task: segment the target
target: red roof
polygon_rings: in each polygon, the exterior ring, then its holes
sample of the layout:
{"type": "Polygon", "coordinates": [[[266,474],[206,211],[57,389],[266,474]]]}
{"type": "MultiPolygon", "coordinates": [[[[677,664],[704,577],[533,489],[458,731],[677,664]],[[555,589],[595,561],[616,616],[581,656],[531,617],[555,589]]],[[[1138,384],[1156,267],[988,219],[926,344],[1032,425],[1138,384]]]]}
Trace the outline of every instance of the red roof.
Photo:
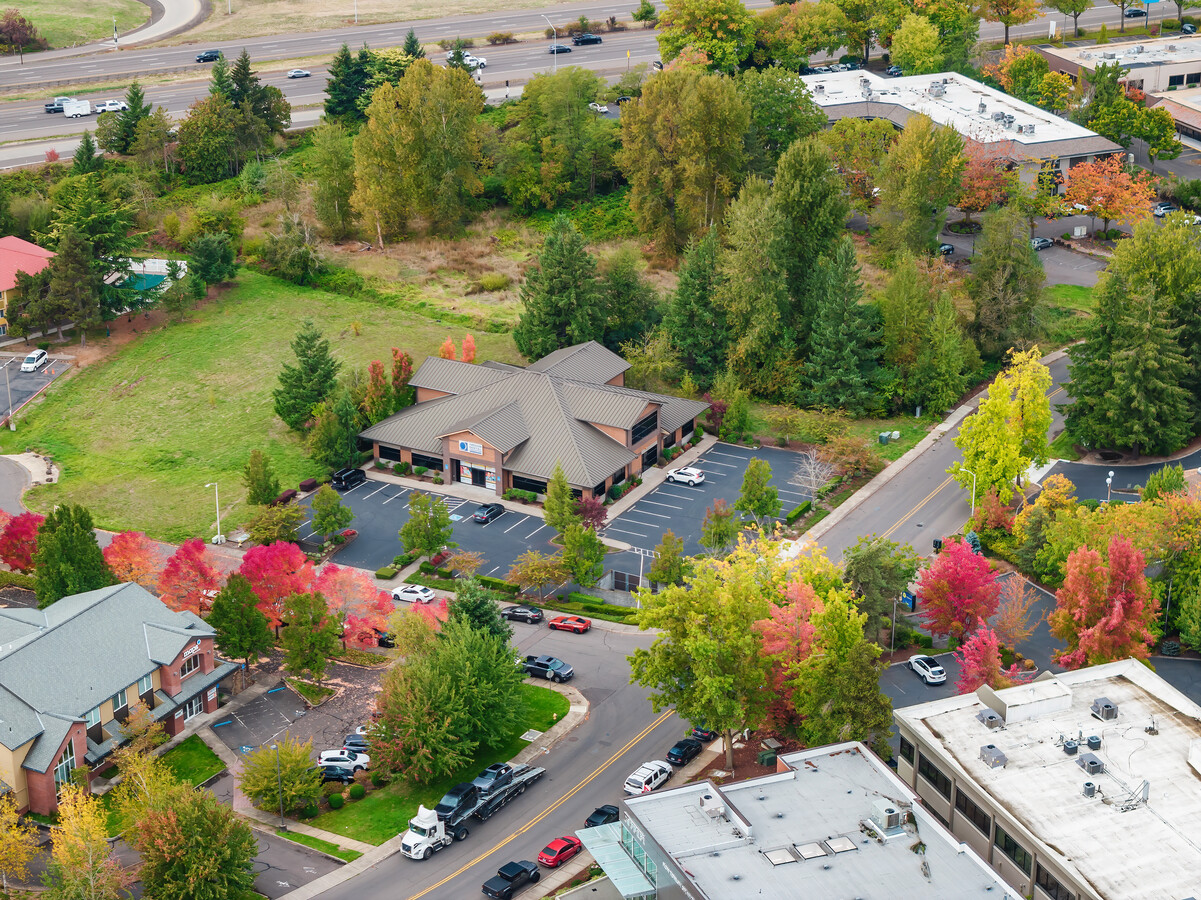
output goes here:
{"type": "Polygon", "coordinates": [[[0,290],[10,290],[16,286],[16,276],[19,271],[32,275],[37,274],[47,267],[51,259],[56,255],[52,252],[14,236],[0,237],[0,290]]]}

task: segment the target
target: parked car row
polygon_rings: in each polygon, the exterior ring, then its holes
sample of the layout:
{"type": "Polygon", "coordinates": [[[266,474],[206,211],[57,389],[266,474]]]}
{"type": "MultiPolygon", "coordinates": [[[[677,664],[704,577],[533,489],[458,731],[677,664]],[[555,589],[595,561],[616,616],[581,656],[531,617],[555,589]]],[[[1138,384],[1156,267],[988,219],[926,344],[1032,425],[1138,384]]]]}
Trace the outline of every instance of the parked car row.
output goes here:
{"type": "MultiPolygon", "coordinates": [[[[560,630],[580,634],[590,631],[593,622],[588,618],[576,615],[560,615],[547,620],[547,625],[550,630],[560,630]]],[[[537,624],[543,621],[544,615],[542,611],[536,607],[522,604],[503,608],[500,616],[510,621],[520,621],[530,624],[537,624]]]]}
{"type": "Polygon", "coordinates": [[[370,766],[369,748],[366,725],[357,727],[356,732],[346,735],[341,748],[322,751],[318,754],[318,761],[313,770],[320,770],[322,783],[332,783],[349,784],[353,782],[355,773],[368,770],[370,766]]]}

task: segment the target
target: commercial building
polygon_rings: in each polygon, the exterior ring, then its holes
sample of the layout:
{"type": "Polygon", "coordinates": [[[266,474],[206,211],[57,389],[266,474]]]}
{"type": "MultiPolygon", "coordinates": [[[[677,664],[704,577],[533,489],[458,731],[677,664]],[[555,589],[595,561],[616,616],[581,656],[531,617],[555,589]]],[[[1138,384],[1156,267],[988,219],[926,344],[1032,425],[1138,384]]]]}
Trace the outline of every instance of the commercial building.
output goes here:
{"type": "Polygon", "coordinates": [[[844,118],[886,119],[902,130],[912,115],[924,115],[937,124],[955,129],[967,140],[988,148],[998,159],[1007,159],[1020,169],[1023,180],[1031,183],[1045,167],[1062,175],[1072,166],[1121,151],[1122,147],[1079,125],[957,73],[886,78],[867,71],[847,71],[803,76],[817,104],[823,108],[831,123],[844,118]]]}
{"type": "Polygon", "coordinates": [[[708,408],[707,403],[624,388],[627,361],[593,341],[559,350],[525,368],[491,361],[478,364],[428,357],[409,382],[416,390],[415,404],[363,431],[359,438],[372,444],[376,460],[408,463],[438,472],[450,481],[490,488],[499,496],[511,487],[543,494],[556,465],[561,465],[569,483],[582,496],[603,496],[608,489],[657,462],[665,448],[683,441],[693,432],[696,418],[708,408]]]}
{"type": "Polygon", "coordinates": [[[14,236],[0,237],[0,336],[7,334],[8,327],[7,312],[9,307],[17,298],[17,274],[21,272],[31,275],[36,275],[46,268],[55,254],[34,244],[14,236]]]}
{"type": "Polygon", "coordinates": [[[105,759],[122,740],[121,726],[128,718],[131,705],[141,700],[170,735],[177,735],[191,716],[218,708],[217,684],[237,667],[216,657],[213,631],[195,614],[173,611],[138,584],[122,584],[61,599],[45,609],[0,608],[0,794],[13,793],[19,809],[50,815],[57,807],[58,789],[77,767],[96,772],[106,767],[105,759]]]}
{"type": "Polygon", "coordinates": [[[679,898],[709,898],[713,900],[825,900],[917,898],[924,900],[1019,899],[975,853],[959,844],[901,781],[861,743],[850,742],[783,755],[777,761],[777,773],[721,786],[705,781],[628,799],[621,804],[621,821],[576,832],[615,888],[627,900],[675,900],[679,898]]]}
{"type": "Polygon", "coordinates": [[[1097,46],[1067,47],[1061,48],[1046,46],[1036,48],[1047,60],[1051,70],[1065,73],[1075,78],[1089,75],[1100,64],[1117,64],[1126,70],[1125,82],[1131,87],[1150,93],[1201,85],[1201,36],[1176,35],[1172,37],[1152,39],[1146,38],[1097,46]]]}
{"type": "Polygon", "coordinates": [[[1138,661],[1128,660],[1055,675],[1045,674],[1031,684],[942,699],[894,711],[900,734],[899,775],[909,783],[931,811],[1022,894],[1040,900],[1179,900],[1201,896],[1201,708],[1138,661]]]}

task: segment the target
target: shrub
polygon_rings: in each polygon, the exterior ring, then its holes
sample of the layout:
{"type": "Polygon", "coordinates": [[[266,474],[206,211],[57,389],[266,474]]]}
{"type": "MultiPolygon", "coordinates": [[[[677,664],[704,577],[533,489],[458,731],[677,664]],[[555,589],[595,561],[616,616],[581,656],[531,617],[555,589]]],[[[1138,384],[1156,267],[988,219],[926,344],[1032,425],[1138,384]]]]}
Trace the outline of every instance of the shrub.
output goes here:
{"type": "Polygon", "coordinates": [[[320,789],[322,796],[327,798],[334,794],[339,794],[342,790],[342,786],[335,782],[329,782],[322,784],[320,789]]]}
{"type": "Polygon", "coordinates": [[[509,288],[512,284],[512,280],[510,276],[504,273],[490,272],[480,276],[473,286],[472,293],[486,293],[503,291],[509,288]]]}
{"type": "Polygon", "coordinates": [[[289,504],[297,496],[298,492],[296,489],[287,489],[271,502],[271,506],[281,506],[289,504]]]}
{"type": "Polygon", "coordinates": [[[918,634],[916,637],[917,644],[924,649],[933,649],[933,640],[930,635],[922,634],[918,634]]]}
{"type": "Polygon", "coordinates": [[[300,818],[305,819],[310,819],[314,818],[318,815],[319,809],[315,803],[310,803],[302,808],[299,813],[300,818]]]}
{"type": "Polygon", "coordinates": [[[445,560],[449,558],[450,554],[449,550],[443,549],[436,554],[430,561],[431,564],[436,567],[441,565],[445,560]]]}
{"type": "Polygon", "coordinates": [[[341,793],[334,793],[327,798],[331,809],[341,809],[345,802],[345,799],[341,793]]]}
{"type": "Polygon", "coordinates": [[[386,566],[379,569],[375,572],[375,577],[383,580],[387,580],[395,577],[398,571],[397,567],[391,566],[386,566]]]}
{"type": "Polygon", "coordinates": [[[416,551],[406,553],[396,556],[393,561],[392,566],[398,570],[405,568],[417,559],[421,554],[416,551]]]}
{"type": "Polygon", "coordinates": [[[440,485],[444,484],[444,478],[440,475],[433,475],[432,482],[436,485],[440,485]]]}
{"type": "Polygon", "coordinates": [[[370,776],[371,782],[374,787],[379,788],[386,784],[387,780],[383,774],[374,771],[370,776]]]}
{"type": "Polygon", "coordinates": [[[520,590],[519,586],[500,579],[487,576],[477,576],[476,580],[480,583],[494,590],[511,595],[516,595],[520,590]]]}
{"type": "Polygon", "coordinates": [[[792,525],[800,518],[808,513],[812,506],[811,501],[807,500],[797,506],[788,513],[786,517],[786,521],[788,525],[792,525]]]}
{"type": "MultiPolygon", "coordinates": [[[[432,564],[428,561],[423,561],[420,565],[418,571],[426,575],[436,578],[449,580],[454,578],[453,572],[438,567],[432,564]]],[[[433,559],[441,561],[438,559],[445,554],[440,554],[433,559]]]]}
{"type": "Polygon", "coordinates": [[[393,470],[395,474],[401,476],[408,475],[412,470],[411,463],[402,461],[395,464],[393,470]]]}
{"type": "Polygon", "coordinates": [[[424,476],[428,469],[427,467],[423,466],[416,466],[413,471],[418,477],[424,476]]]}
{"type": "Polygon", "coordinates": [[[492,45],[515,43],[514,37],[512,32],[495,32],[486,37],[487,42],[492,45]]]}
{"type": "Polygon", "coordinates": [[[9,586],[13,586],[30,590],[36,590],[36,576],[23,574],[23,573],[0,570],[0,587],[9,586]]]}
{"type": "Polygon", "coordinates": [[[349,788],[349,799],[356,800],[362,799],[366,793],[365,787],[361,784],[356,783],[349,788]]]}
{"type": "Polygon", "coordinates": [[[40,342],[36,345],[37,348],[48,352],[51,346],[49,342],[40,342]]]}
{"type": "Polygon", "coordinates": [[[510,488],[503,494],[503,499],[524,501],[532,503],[536,502],[537,496],[534,492],[521,489],[510,488]]]}
{"type": "Polygon", "coordinates": [[[312,286],[325,291],[351,297],[356,296],[362,292],[366,287],[365,279],[356,272],[347,269],[337,268],[330,268],[319,273],[312,280],[312,286]]]}
{"type": "Polygon", "coordinates": [[[301,492],[310,492],[316,490],[318,486],[317,480],[310,478],[311,479],[306,479],[299,483],[299,488],[301,492]]]}

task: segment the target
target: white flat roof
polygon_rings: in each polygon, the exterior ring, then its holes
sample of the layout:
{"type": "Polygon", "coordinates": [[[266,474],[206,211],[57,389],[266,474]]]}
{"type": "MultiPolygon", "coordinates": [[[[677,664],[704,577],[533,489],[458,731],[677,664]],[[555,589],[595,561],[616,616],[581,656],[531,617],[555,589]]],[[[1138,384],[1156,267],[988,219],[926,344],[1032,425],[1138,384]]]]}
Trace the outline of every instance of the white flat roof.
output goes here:
{"type": "Polygon", "coordinates": [[[1201,708],[1137,661],[1129,660],[1060,674],[1051,681],[997,691],[991,709],[1016,712],[1002,727],[991,730],[975,717],[988,706],[974,693],[896,710],[896,720],[945,755],[939,766],[957,767],[999,807],[1006,810],[1044,845],[1041,852],[1057,857],[1107,900],[1184,900],[1198,894],[1201,881],[1201,708]],[[992,743],[1008,758],[1003,767],[990,767],[980,757],[982,746],[992,743]],[[1104,721],[1093,715],[1092,703],[1104,697],[1117,706],[1116,718],[1104,721]],[[1102,772],[1088,773],[1080,763],[1090,752],[1104,767],[1102,772]],[[1080,741],[1076,755],[1065,754],[1064,739],[1080,741]],[[1088,737],[1100,737],[1100,749],[1089,751],[1088,737]],[[1093,798],[1083,794],[1086,781],[1096,786],[1093,798]]]}
{"type": "Polygon", "coordinates": [[[972,851],[959,844],[922,806],[910,789],[860,743],[846,743],[782,756],[793,770],[718,787],[708,781],[626,800],[627,807],[643,827],[709,897],[719,900],[844,900],[848,898],[919,897],[923,900],[1017,899],[1018,895],[972,851]],[[883,842],[864,832],[861,824],[872,816],[872,802],[883,800],[914,821],[896,829],[883,842]],[[725,805],[726,815],[709,816],[699,803],[705,794],[725,805]],[[913,851],[920,841],[925,843],[924,854],[913,851]]]}
{"type": "Polygon", "coordinates": [[[816,102],[824,108],[867,103],[869,108],[876,104],[891,104],[928,117],[937,124],[951,127],[966,137],[983,144],[1006,141],[1029,147],[1056,141],[1098,138],[1095,132],[980,83],[955,73],[887,78],[865,71],[846,71],[803,76],[816,102]],[[1011,115],[1014,119],[1012,127],[993,119],[995,113],[1011,115]],[[865,82],[870,91],[870,99],[865,96],[865,82]]]}
{"type": "Polygon", "coordinates": [[[1042,52],[1071,62],[1090,70],[1103,63],[1119,63],[1128,69],[1149,66],[1194,62],[1201,64],[1201,35],[1182,35],[1167,38],[1143,39],[1133,42],[1111,43],[1099,46],[1069,47],[1063,48],[1047,47],[1039,48],[1042,52]]]}

